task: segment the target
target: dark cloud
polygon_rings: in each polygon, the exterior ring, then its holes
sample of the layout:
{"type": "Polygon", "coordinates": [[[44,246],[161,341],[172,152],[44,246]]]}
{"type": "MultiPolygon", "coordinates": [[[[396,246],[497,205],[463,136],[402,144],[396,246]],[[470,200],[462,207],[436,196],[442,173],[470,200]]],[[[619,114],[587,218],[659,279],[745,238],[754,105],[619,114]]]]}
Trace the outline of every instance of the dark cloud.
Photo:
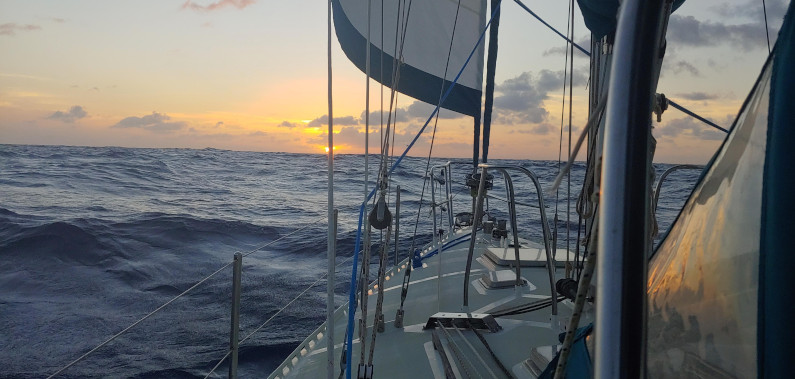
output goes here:
{"type": "MultiPolygon", "coordinates": [[[[346,126],[357,125],[359,124],[359,120],[353,116],[344,116],[342,117],[334,117],[334,125],[341,125],[346,126]]],[[[322,125],[328,125],[328,116],[327,114],[313,120],[308,123],[307,127],[318,127],[322,125]]]]}
{"type": "Polygon", "coordinates": [[[14,23],[5,23],[0,25],[0,35],[14,36],[18,32],[24,32],[29,31],[40,30],[41,28],[40,26],[32,24],[25,24],[25,25],[14,23]]]}
{"type": "Polygon", "coordinates": [[[87,116],[87,112],[80,106],[72,106],[67,112],[57,111],[50,115],[48,119],[58,120],[67,123],[72,123],[87,116]]]}
{"type": "MultiPolygon", "coordinates": [[[[405,111],[409,117],[423,119],[427,120],[428,118],[436,107],[436,105],[432,105],[424,102],[416,101],[407,107],[406,106],[405,111]]],[[[458,118],[465,117],[465,115],[459,113],[444,109],[440,109],[439,114],[439,119],[454,119],[458,118]]],[[[400,111],[397,112],[400,114],[400,111]]]]}
{"type": "MultiPolygon", "coordinates": [[[[405,122],[409,120],[406,109],[399,108],[392,116],[392,122],[405,122]]],[[[379,124],[381,121],[381,111],[372,111],[369,118],[371,125],[379,124]]],[[[386,123],[389,119],[389,112],[383,112],[383,122],[386,123]]],[[[360,122],[364,123],[366,111],[362,111],[360,115],[360,122]]],[[[427,118],[427,115],[424,116],[427,118]]]]}
{"type": "MultiPolygon", "coordinates": [[[[675,45],[696,47],[713,46],[721,44],[728,44],[736,48],[746,51],[761,48],[767,48],[764,23],[750,23],[730,25],[708,21],[701,21],[692,16],[682,16],[674,14],[670,18],[667,35],[668,41],[675,45]]],[[[771,31],[771,38],[776,32],[771,31]]]]}
{"type": "Polygon", "coordinates": [[[291,129],[296,127],[300,124],[296,123],[287,121],[283,121],[283,122],[277,125],[277,126],[282,127],[289,128],[291,129]]]}
{"type": "Polygon", "coordinates": [[[688,73],[696,77],[702,76],[699,70],[693,65],[688,62],[683,60],[677,61],[664,61],[663,66],[663,71],[670,71],[675,74],[688,73]]]}
{"type": "MultiPolygon", "coordinates": [[[[557,54],[562,55],[568,53],[569,46],[569,45],[552,48],[545,50],[542,54],[545,56],[555,55],[557,54]]],[[[587,51],[590,46],[590,35],[585,35],[575,39],[575,43],[587,51]]],[[[580,50],[575,47],[574,51],[583,54],[580,50]]]]}
{"type": "Polygon", "coordinates": [[[525,127],[511,130],[510,133],[530,134],[537,135],[545,135],[555,130],[555,128],[551,124],[545,123],[535,125],[530,125],[529,127],[525,127]]]}
{"type": "Polygon", "coordinates": [[[719,98],[718,94],[711,94],[703,92],[692,92],[688,93],[680,93],[676,95],[679,98],[695,101],[712,100],[719,98]]]}
{"type": "Polygon", "coordinates": [[[726,136],[726,134],[696,120],[692,118],[688,117],[686,118],[674,119],[667,122],[662,126],[655,129],[661,137],[669,137],[673,138],[682,135],[687,135],[698,139],[707,140],[723,140],[726,136]]]}
{"type": "Polygon", "coordinates": [[[225,126],[224,122],[220,121],[216,123],[214,127],[217,128],[223,127],[225,126]]]}
{"type": "Polygon", "coordinates": [[[187,124],[184,122],[167,122],[171,119],[169,115],[152,112],[152,114],[140,117],[131,116],[123,119],[111,127],[118,128],[138,128],[158,132],[168,132],[178,130],[184,128],[187,124]]]}
{"type": "Polygon", "coordinates": [[[263,131],[258,131],[260,130],[249,133],[249,136],[260,137],[268,136],[268,133],[267,133],[263,131]]]}
{"type": "MultiPolygon", "coordinates": [[[[710,7],[712,11],[724,18],[739,18],[757,21],[763,17],[763,9],[762,2],[755,0],[750,0],[742,3],[723,3],[710,7]]],[[[787,6],[787,2],[780,0],[765,0],[765,7],[769,21],[780,20],[786,12],[787,6]]]]}
{"type": "Polygon", "coordinates": [[[257,0],[220,0],[204,5],[197,4],[192,1],[194,0],[188,0],[180,7],[183,9],[188,9],[200,11],[212,11],[220,9],[227,7],[233,7],[239,9],[243,9],[250,5],[255,4],[257,0]]]}
{"type": "MultiPolygon", "coordinates": [[[[525,72],[516,77],[506,80],[495,88],[494,106],[496,115],[495,122],[507,124],[522,123],[541,123],[547,120],[549,114],[543,107],[543,103],[548,97],[548,92],[563,89],[564,71],[558,71],[542,70],[535,75],[530,72],[525,72]]],[[[585,84],[587,77],[581,71],[575,70],[572,78],[573,84],[578,86],[585,84]]]]}

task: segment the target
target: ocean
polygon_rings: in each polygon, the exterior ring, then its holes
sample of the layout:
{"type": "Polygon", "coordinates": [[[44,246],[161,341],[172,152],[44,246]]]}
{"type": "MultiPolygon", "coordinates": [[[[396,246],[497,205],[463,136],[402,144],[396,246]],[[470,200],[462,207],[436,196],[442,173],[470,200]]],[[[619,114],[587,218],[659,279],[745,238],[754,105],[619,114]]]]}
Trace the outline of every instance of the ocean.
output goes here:
{"type": "MultiPolygon", "coordinates": [[[[240,377],[266,377],[299,343],[325,320],[326,280],[317,281],[326,271],[326,198],[327,174],[326,155],[248,152],[207,149],[139,149],[111,147],[0,145],[0,378],[36,378],[48,376],[230,262],[235,252],[248,253],[243,259],[240,337],[247,336],[313,283],[318,283],[240,346],[240,377]],[[292,232],[280,242],[257,249],[292,232]]],[[[59,375],[64,378],[203,378],[227,352],[229,340],[232,270],[230,266],[59,375]]],[[[338,155],[335,160],[335,203],[339,210],[336,306],[346,303],[359,208],[364,195],[364,159],[362,155],[338,155]]],[[[432,221],[428,206],[429,188],[418,218],[426,159],[407,157],[391,177],[390,190],[401,187],[400,258],[404,258],[412,245],[419,247],[431,240],[432,221]]],[[[670,226],[698,178],[699,171],[686,170],[671,175],[665,182],[657,212],[661,234],[670,226]]],[[[470,160],[434,158],[431,166],[453,161],[454,213],[468,210],[472,200],[462,178],[471,168],[470,160]]],[[[535,172],[543,186],[549,186],[558,171],[558,161],[492,160],[492,164],[521,165],[535,172]]],[[[561,192],[545,197],[550,223],[557,205],[559,246],[566,246],[566,181],[561,192]]],[[[518,208],[521,237],[539,240],[542,234],[538,209],[523,206],[518,208]]],[[[578,162],[573,171],[569,245],[575,248],[577,217],[574,209],[585,166],[578,162]]],[[[534,202],[535,191],[525,177],[514,177],[519,202],[534,202]]],[[[493,216],[506,219],[505,204],[493,198],[489,203],[493,216]]],[[[379,156],[370,156],[370,188],[374,186],[379,156]]],[[[503,181],[495,177],[493,193],[505,198],[503,181]]],[[[228,367],[223,363],[212,376],[225,378],[228,367]]],[[[660,164],[656,166],[658,176],[670,165],[660,164]]]]}

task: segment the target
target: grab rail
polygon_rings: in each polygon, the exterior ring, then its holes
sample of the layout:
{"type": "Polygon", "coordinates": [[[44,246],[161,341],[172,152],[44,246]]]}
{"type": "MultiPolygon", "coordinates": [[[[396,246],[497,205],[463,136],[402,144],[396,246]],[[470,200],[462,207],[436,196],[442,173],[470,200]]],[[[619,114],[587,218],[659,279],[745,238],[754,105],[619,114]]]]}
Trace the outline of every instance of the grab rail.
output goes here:
{"type": "MultiPolygon", "coordinates": [[[[509,185],[510,193],[509,203],[512,213],[512,223],[516,224],[516,215],[514,201],[515,195],[513,191],[512,181],[507,171],[512,170],[519,171],[529,177],[535,186],[538,199],[540,213],[543,233],[543,238],[546,256],[548,273],[552,300],[552,314],[557,316],[557,293],[555,289],[554,271],[554,260],[551,249],[550,244],[552,237],[547,218],[542,189],[536,175],[530,170],[520,166],[500,166],[494,165],[483,164],[479,165],[483,170],[482,175],[485,175],[489,168],[495,169],[501,172],[509,185]]],[[[516,226],[513,226],[515,238],[516,240],[516,226]]],[[[518,247],[517,248],[517,260],[518,258],[518,247]]],[[[517,261],[517,272],[519,271],[517,261]]],[[[518,246],[518,242],[514,244],[518,246]]]]}
{"type": "Polygon", "coordinates": [[[669,174],[675,171],[683,169],[692,169],[703,170],[703,166],[685,164],[676,165],[669,168],[663,173],[657,183],[656,188],[654,194],[653,208],[652,209],[655,216],[660,192],[663,182],[669,174]]]}

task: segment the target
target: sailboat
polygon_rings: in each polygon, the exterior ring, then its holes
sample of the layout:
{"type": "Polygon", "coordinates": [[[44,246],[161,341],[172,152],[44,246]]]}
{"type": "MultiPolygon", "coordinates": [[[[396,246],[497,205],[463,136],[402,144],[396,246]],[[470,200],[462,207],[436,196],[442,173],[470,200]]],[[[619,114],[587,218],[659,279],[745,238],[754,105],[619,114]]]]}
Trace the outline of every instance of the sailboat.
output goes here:
{"type": "MultiPolygon", "coordinates": [[[[270,374],[270,378],[309,377],[547,377],[787,377],[794,339],[788,316],[795,314],[788,273],[795,264],[787,238],[795,203],[792,196],[795,129],[790,111],[795,104],[795,15],[790,5],[776,44],[723,143],[703,172],[686,204],[656,249],[652,250],[653,219],[650,128],[652,115],[675,103],[655,93],[664,52],[668,16],[682,2],[626,0],[622,2],[578,1],[591,33],[590,117],[579,143],[587,140],[588,172],[582,198],[589,203],[584,243],[573,252],[557,247],[543,204],[548,191],[527,168],[492,165],[487,158],[500,1],[446,1],[391,1],[363,3],[351,0],[330,0],[337,37],[348,58],[371,78],[398,92],[435,105],[426,127],[441,107],[474,117],[473,167],[464,181],[472,193],[472,208],[453,211],[451,164],[428,169],[427,180],[441,182],[442,195],[432,194],[431,207],[434,217],[433,242],[403,254],[408,257],[390,266],[385,257],[398,228],[387,200],[389,175],[405,154],[395,159],[391,167],[385,153],[379,166],[379,185],[366,195],[359,212],[359,231],[349,303],[333,310],[333,283],[329,283],[329,317],[270,374]],[[543,230],[540,242],[521,238],[517,220],[528,215],[517,211],[513,181],[526,180],[536,190],[532,212],[539,212],[543,230]],[[491,218],[488,199],[500,175],[505,182],[508,220],[491,218]],[[489,31],[489,44],[483,128],[480,124],[485,35],[489,31]],[[371,249],[371,230],[386,231],[386,242],[371,249]],[[555,258],[575,253],[574,269],[555,258]],[[369,271],[370,259],[380,259],[375,281],[369,271]],[[367,31],[386,27],[384,37],[376,40],[367,31]]],[[[329,222],[330,273],[333,268],[334,226],[329,222]]],[[[329,220],[333,220],[333,194],[329,192],[329,220]]],[[[333,150],[329,152],[329,176],[332,181],[333,150]]],[[[329,125],[329,146],[333,146],[333,125],[329,125]]]]}

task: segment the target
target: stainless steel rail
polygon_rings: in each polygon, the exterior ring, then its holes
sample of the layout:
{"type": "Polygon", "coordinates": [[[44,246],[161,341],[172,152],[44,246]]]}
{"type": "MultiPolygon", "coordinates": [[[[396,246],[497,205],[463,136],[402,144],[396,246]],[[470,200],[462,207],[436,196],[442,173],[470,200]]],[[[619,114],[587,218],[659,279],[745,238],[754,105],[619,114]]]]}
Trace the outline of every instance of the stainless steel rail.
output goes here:
{"type": "MultiPolygon", "coordinates": [[[[536,175],[528,169],[520,166],[500,166],[494,165],[482,164],[478,166],[483,170],[481,175],[485,175],[488,169],[495,169],[499,171],[506,177],[506,181],[510,184],[510,192],[509,203],[512,209],[512,221],[515,226],[516,214],[514,204],[515,198],[508,170],[513,170],[523,173],[530,178],[535,187],[539,205],[538,208],[540,213],[543,233],[544,235],[543,240],[545,249],[552,301],[552,314],[557,316],[557,293],[555,289],[554,264],[554,259],[552,256],[552,245],[551,247],[552,234],[549,227],[543,196],[542,190],[536,175]]],[[[516,227],[514,226],[514,234],[516,234],[516,227]]],[[[517,248],[517,260],[518,258],[518,246],[517,248]]],[[[519,243],[515,242],[516,246],[519,243]]]]}
{"type": "Polygon", "coordinates": [[[657,183],[656,188],[654,194],[653,207],[652,209],[655,215],[656,213],[659,196],[662,185],[667,176],[675,171],[683,169],[692,169],[703,170],[703,166],[684,164],[680,165],[676,165],[669,168],[663,173],[657,183]]]}

